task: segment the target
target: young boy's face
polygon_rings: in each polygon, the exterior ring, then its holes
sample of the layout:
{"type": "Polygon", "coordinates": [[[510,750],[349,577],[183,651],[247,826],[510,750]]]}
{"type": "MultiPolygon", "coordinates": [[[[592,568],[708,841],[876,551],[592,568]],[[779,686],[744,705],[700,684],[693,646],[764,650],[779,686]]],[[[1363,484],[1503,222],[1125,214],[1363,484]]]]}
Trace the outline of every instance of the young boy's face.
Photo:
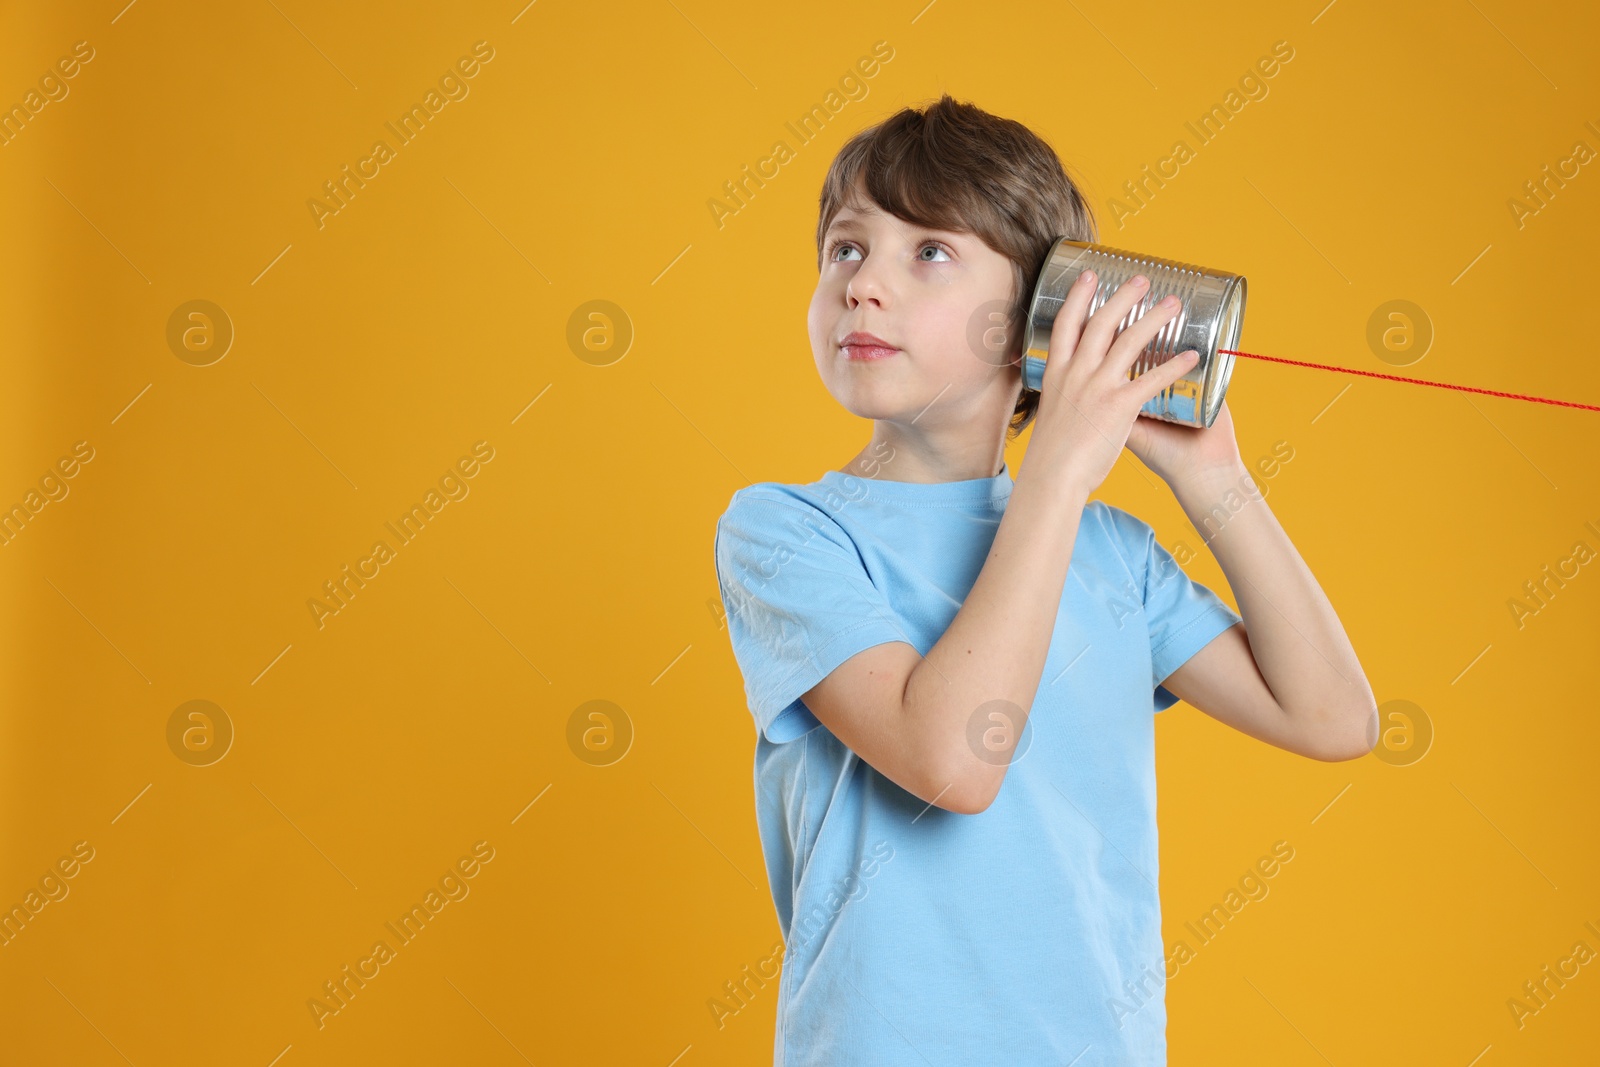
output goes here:
{"type": "Polygon", "coordinates": [[[891,422],[925,432],[944,427],[986,425],[1002,433],[1020,391],[1020,371],[1007,354],[982,347],[985,329],[992,340],[1013,295],[1012,263],[973,234],[924,228],[885,213],[860,192],[857,208],[842,207],[824,235],[822,270],[808,311],[808,330],[817,368],[828,391],[842,405],[858,417],[891,422]],[[869,333],[896,350],[891,354],[842,345],[848,334],[869,333]]]}

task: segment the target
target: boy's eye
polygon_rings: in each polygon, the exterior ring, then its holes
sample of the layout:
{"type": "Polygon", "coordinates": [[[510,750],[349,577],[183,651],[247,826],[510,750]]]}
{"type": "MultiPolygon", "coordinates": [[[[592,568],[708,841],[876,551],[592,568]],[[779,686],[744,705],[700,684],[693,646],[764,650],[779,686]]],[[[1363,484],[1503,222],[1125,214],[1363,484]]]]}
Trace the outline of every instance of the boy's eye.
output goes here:
{"type": "MultiPolygon", "coordinates": [[[[938,242],[926,241],[918,248],[918,259],[922,262],[939,262],[948,261],[950,257],[948,252],[938,242]],[[944,256],[944,260],[927,258],[926,254],[929,250],[944,256]]],[[[842,262],[838,255],[841,250],[858,251],[854,246],[842,240],[835,240],[830,244],[826,257],[833,262],[842,262]]]]}

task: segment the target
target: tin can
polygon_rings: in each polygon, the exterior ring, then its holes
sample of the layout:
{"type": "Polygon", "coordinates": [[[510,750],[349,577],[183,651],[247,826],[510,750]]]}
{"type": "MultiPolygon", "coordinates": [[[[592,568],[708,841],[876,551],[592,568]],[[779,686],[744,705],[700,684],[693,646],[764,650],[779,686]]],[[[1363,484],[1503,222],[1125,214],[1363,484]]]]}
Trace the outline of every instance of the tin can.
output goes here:
{"type": "Polygon", "coordinates": [[[1238,349],[1246,298],[1246,280],[1244,276],[1061,237],[1055,242],[1042,268],[1030,302],[1023,341],[1023,387],[1040,391],[1052,326],[1070,288],[1082,271],[1092,269],[1096,276],[1096,288],[1087,312],[1091,314],[1104,305],[1118,287],[1138,273],[1145,275],[1150,284],[1145,295],[1116,328],[1117,335],[1171,293],[1182,301],[1178,315],[1168,322],[1137,357],[1130,371],[1130,379],[1192,348],[1200,358],[1187,373],[1141,407],[1141,414],[1165,421],[1203,428],[1211,425],[1220,411],[1236,358],[1228,351],[1238,349]]]}

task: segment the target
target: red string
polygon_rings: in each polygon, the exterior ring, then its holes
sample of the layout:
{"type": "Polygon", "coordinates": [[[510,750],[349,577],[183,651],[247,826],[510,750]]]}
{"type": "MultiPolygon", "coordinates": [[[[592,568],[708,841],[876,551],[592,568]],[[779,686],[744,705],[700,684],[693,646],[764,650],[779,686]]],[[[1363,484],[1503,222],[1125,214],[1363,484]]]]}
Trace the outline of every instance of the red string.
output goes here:
{"type": "Polygon", "coordinates": [[[1395,381],[1453,389],[1507,398],[1599,411],[1600,406],[1568,401],[1558,400],[1452,384],[1428,381],[1380,373],[1292,360],[1219,348],[1218,352],[1298,366],[1373,377],[1395,381]]]}

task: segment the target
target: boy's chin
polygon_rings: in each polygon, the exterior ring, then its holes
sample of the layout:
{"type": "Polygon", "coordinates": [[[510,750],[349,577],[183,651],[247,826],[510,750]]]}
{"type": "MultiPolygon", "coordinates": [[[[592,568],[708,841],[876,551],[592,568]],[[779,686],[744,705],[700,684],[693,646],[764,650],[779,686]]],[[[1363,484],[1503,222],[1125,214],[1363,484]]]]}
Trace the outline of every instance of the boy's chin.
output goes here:
{"type": "Polygon", "coordinates": [[[843,397],[835,396],[836,401],[849,412],[859,418],[876,421],[908,422],[915,417],[920,409],[912,407],[892,397],[881,395],[858,395],[843,397]]]}

